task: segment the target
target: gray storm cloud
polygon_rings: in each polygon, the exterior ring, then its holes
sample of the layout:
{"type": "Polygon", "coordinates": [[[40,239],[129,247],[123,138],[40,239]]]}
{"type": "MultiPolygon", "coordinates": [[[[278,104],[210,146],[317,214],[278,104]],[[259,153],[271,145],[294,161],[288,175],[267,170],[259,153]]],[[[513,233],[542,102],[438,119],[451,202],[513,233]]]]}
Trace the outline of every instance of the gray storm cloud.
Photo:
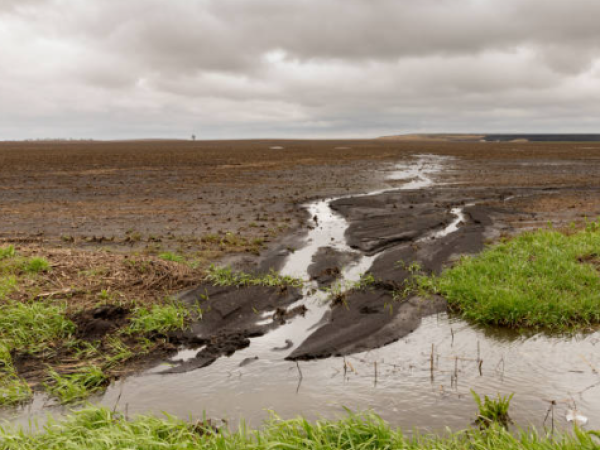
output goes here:
{"type": "Polygon", "coordinates": [[[277,137],[367,137],[404,132],[449,131],[598,132],[600,89],[600,2],[594,0],[268,0],[0,0],[0,139],[58,137],[90,138],[185,137],[193,132],[204,138],[277,137]]]}

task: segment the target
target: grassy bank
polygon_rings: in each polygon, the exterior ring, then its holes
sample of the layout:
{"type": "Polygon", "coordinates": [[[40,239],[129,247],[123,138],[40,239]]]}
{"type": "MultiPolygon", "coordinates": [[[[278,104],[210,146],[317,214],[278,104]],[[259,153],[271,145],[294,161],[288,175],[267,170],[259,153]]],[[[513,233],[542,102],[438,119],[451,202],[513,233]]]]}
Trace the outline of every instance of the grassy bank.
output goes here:
{"type": "MultiPolygon", "coordinates": [[[[45,257],[22,255],[11,246],[0,247],[0,406],[14,405],[29,400],[34,389],[42,389],[62,402],[81,400],[105,388],[111,380],[135,369],[134,363],[154,351],[165,349],[168,344],[165,334],[184,328],[192,317],[187,308],[168,299],[164,291],[161,296],[150,296],[143,301],[122,298],[118,290],[91,288],[89,284],[73,284],[67,288],[57,289],[57,283],[68,280],[72,282],[84,279],[91,283],[112,280],[110,270],[85,270],[79,273],[86,266],[77,268],[55,265],[45,257]]],[[[154,280],[156,275],[151,262],[143,261],[143,265],[128,259],[122,268],[134,271],[129,276],[133,279],[140,269],[154,280]]],[[[142,275],[135,281],[144,283],[145,279],[142,275]]]]}
{"type": "Polygon", "coordinates": [[[556,434],[552,437],[532,431],[513,435],[497,425],[483,431],[474,429],[441,437],[432,435],[405,436],[400,430],[393,429],[384,421],[373,414],[353,415],[338,421],[327,421],[309,422],[301,418],[286,421],[275,418],[258,431],[242,427],[240,431],[233,433],[216,431],[212,425],[204,422],[192,424],[170,417],[160,418],[141,416],[126,421],[122,416],[107,409],[90,408],[74,414],[64,422],[51,422],[41,433],[31,434],[8,429],[0,430],[0,449],[57,450],[85,448],[89,450],[111,449],[142,449],[146,450],[165,449],[265,450],[269,449],[378,450],[388,449],[467,450],[544,450],[551,449],[574,450],[599,449],[596,433],[577,430],[572,434],[556,434]]]}
{"type": "Polygon", "coordinates": [[[525,233],[515,238],[490,247],[475,257],[463,257],[460,262],[437,277],[418,277],[420,286],[445,296],[451,307],[459,311],[469,320],[483,324],[525,329],[544,329],[552,331],[563,331],[597,326],[600,321],[600,228],[597,223],[591,223],[583,231],[564,233],[548,229],[525,233]]]}

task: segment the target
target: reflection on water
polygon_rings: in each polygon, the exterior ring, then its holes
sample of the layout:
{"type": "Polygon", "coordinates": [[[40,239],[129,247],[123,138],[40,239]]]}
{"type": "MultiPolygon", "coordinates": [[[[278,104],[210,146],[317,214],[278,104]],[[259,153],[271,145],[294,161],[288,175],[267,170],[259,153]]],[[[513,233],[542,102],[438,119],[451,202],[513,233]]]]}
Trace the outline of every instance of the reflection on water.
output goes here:
{"type": "MultiPolygon", "coordinates": [[[[384,348],[344,358],[334,358],[300,363],[301,380],[295,363],[284,360],[285,354],[260,347],[260,343],[217,362],[208,368],[184,374],[162,376],[149,374],[133,377],[111,387],[100,400],[101,404],[127,411],[131,414],[163,411],[183,417],[201,417],[204,412],[211,417],[228,418],[233,425],[243,418],[253,425],[259,425],[273,410],[286,419],[301,414],[309,418],[334,417],[344,413],[344,407],[356,410],[372,409],[394,424],[409,430],[415,427],[438,429],[448,426],[457,429],[468,426],[476,411],[469,389],[488,395],[516,393],[511,408],[513,420],[521,426],[532,424],[541,427],[551,399],[557,401],[557,426],[567,426],[565,415],[574,402],[579,411],[590,419],[587,428],[600,428],[600,376],[591,369],[600,366],[599,333],[569,338],[553,338],[541,335],[509,339],[504,332],[498,340],[490,331],[484,332],[444,314],[425,318],[420,328],[405,338],[384,348]],[[273,352],[270,359],[259,359],[240,368],[240,362],[266,350],[273,352]],[[434,371],[431,372],[432,344],[434,349],[434,371]],[[482,362],[480,375],[478,358],[482,362]]],[[[23,424],[38,414],[43,401],[39,396],[34,404],[20,411],[16,421],[23,424]]],[[[278,341],[283,347],[288,336],[281,328],[262,345],[278,341]]]]}

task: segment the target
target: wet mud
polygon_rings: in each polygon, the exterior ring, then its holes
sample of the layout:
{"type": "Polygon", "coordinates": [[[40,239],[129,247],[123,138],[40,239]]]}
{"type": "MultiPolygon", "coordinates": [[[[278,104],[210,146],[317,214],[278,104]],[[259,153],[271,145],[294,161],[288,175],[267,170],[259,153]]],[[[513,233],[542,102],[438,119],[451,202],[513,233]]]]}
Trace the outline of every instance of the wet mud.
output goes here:
{"type": "Polygon", "coordinates": [[[202,318],[191,326],[190,330],[178,334],[179,344],[194,347],[202,347],[194,357],[186,361],[174,361],[175,366],[160,372],[164,374],[182,373],[205,367],[215,362],[219,357],[230,356],[237,351],[249,347],[251,338],[259,337],[280,326],[285,325],[287,321],[298,315],[304,314],[307,309],[303,305],[289,310],[287,308],[302,297],[298,289],[285,286],[280,287],[250,286],[222,286],[202,285],[181,295],[180,299],[193,309],[202,311],[202,318]]]}
{"type": "Polygon", "coordinates": [[[99,340],[121,328],[129,323],[129,318],[130,310],[121,306],[115,305],[104,305],[99,307],[86,310],[73,315],[69,318],[76,326],[76,332],[75,336],[80,339],[91,341],[99,340]]]}
{"type": "MultiPolygon", "coordinates": [[[[525,189],[497,190],[430,188],[426,190],[407,190],[383,193],[375,196],[345,198],[331,202],[331,207],[345,218],[349,225],[345,235],[350,246],[367,254],[376,256],[368,272],[376,281],[372,286],[339,294],[317,329],[287,357],[291,360],[306,360],[364,352],[387,345],[412,333],[420,324],[423,317],[447,310],[444,299],[436,296],[421,298],[412,294],[410,283],[416,266],[420,273],[433,274],[452,264],[460,255],[474,254],[482,250],[485,244],[502,234],[512,232],[509,222],[519,216],[531,217],[531,214],[510,206],[500,207],[489,204],[503,204],[506,199],[515,196],[522,198],[541,195],[554,190],[525,189]]],[[[314,257],[326,261],[321,248],[314,257]]]]}
{"type": "Polygon", "coordinates": [[[413,297],[400,301],[394,300],[391,291],[377,289],[362,291],[353,291],[341,302],[333,306],[322,325],[288,356],[288,360],[307,360],[337,356],[344,356],[381,347],[396,341],[414,331],[419,325],[423,317],[446,310],[446,304],[443,299],[436,297],[425,298],[413,297]]]}
{"type": "Polygon", "coordinates": [[[352,262],[356,262],[359,258],[359,254],[355,252],[344,251],[330,247],[321,247],[312,258],[312,262],[307,271],[310,279],[316,281],[320,288],[325,287],[330,285],[341,276],[343,268],[352,262]]]}

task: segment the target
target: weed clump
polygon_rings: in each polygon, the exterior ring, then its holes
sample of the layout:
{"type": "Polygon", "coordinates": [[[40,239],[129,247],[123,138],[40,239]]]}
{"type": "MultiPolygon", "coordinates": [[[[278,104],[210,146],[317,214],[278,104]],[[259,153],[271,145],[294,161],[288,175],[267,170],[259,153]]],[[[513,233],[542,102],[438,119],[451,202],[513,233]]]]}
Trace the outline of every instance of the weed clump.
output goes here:
{"type": "Polygon", "coordinates": [[[45,258],[35,257],[29,259],[24,262],[23,267],[24,271],[30,273],[34,273],[47,272],[50,268],[50,264],[45,258]]]}
{"type": "Polygon", "coordinates": [[[0,406],[9,405],[16,405],[24,402],[30,399],[32,395],[29,385],[18,376],[14,367],[9,349],[6,345],[0,344],[0,406]]]}
{"type": "Polygon", "coordinates": [[[69,337],[75,332],[75,324],[65,317],[66,304],[54,304],[46,302],[19,303],[11,301],[0,305],[0,344],[10,349],[16,349],[31,353],[37,352],[46,348],[48,343],[55,342],[69,337]]]}
{"type": "Polygon", "coordinates": [[[483,400],[481,398],[475,391],[471,390],[471,393],[478,407],[478,415],[475,422],[482,428],[488,428],[494,424],[500,425],[506,428],[511,421],[508,411],[514,394],[507,396],[501,396],[498,394],[496,399],[492,399],[487,396],[485,396],[483,400]]]}
{"type": "Polygon", "coordinates": [[[6,259],[7,259],[15,257],[16,253],[14,246],[10,245],[6,247],[0,247],[0,261],[6,259]]]}

